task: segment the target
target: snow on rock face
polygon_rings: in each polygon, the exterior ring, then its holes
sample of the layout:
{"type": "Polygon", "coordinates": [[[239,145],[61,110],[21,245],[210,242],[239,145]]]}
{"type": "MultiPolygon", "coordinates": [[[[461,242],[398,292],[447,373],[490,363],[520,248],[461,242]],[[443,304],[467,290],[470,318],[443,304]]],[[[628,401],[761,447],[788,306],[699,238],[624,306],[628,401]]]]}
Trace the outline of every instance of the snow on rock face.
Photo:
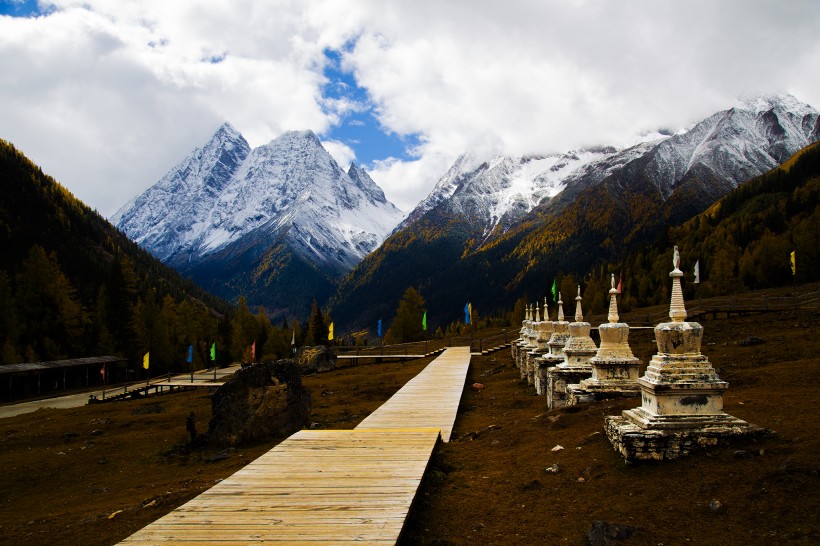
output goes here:
{"type": "Polygon", "coordinates": [[[397,229],[401,229],[432,209],[442,204],[453,214],[463,215],[482,227],[486,238],[498,225],[506,230],[541,203],[556,196],[574,179],[583,176],[594,176],[593,167],[597,165],[598,178],[603,178],[619,161],[611,165],[605,162],[616,154],[616,149],[609,148],[593,151],[587,150],[539,156],[496,156],[482,163],[469,154],[461,155],[449,170],[438,182],[429,196],[421,202],[397,229]]]}
{"type": "Polygon", "coordinates": [[[464,216],[483,228],[486,238],[498,225],[505,231],[541,203],[560,195],[567,203],[582,189],[599,183],[637,160],[644,162],[640,169],[644,177],[653,182],[664,199],[670,196],[677,183],[693,173],[708,173],[727,187],[733,187],[780,164],[800,149],[820,138],[820,123],[817,111],[791,96],[746,98],[732,109],[720,112],[674,135],[654,133],[639,139],[635,145],[621,149],[612,147],[539,156],[497,156],[481,162],[469,154],[460,156],[427,197],[408,216],[397,229],[403,228],[437,206],[446,206],[451,214],[464,216]]]}
{"type": "Polygon", "coordinates": [[[284,232],[290,244],[311,261],[341,273],[348,271],[379,244],[402,217],[402,213],[384,197],[383,192],[363,170],[353,165],[346,174],[311,131],[288,132],[267,144],[251,150],[244,138],[226,123],[203,148],[198,148],[156,184],[116,213],[112,220],[119,228],[164,262],[178,267],[195,262],[249,236],[263,243],[284,232]]]}
{"type": "Polygon", "coordinates": [[[652,173],[661,194],[666,198],[670,195],[675,185],[690,172],[709,172],[717,179],[727,182],[730,187],[734,187],[748,179],[766,172],[782,163],[799,150],[818,138],[812,132],[818,118],[818,112],[808,105],[801,103],[791,95],[781,97],[762,97],[745,100],[731,109],[719,112],[705,119],[687,131],[676,135],[658,145],[653,151],[653,155],[647,171],[652,173]]]}

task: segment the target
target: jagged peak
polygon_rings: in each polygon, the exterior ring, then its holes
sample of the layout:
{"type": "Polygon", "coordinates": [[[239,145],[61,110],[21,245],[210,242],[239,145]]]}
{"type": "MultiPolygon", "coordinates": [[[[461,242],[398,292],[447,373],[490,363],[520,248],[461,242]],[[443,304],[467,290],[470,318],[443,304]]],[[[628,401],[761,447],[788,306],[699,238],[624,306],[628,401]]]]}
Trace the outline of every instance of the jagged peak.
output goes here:
{"type": "Polygon", "coordinates": [[[767,94],[742,96],[737,100],[736,107],[742,109],[754,112],[756,114],[777,108],[781,108],[787,111],[802,115],[816,112],[811,106],[801,101],[789,93],[781,94],[767,94]]]}
{"type": "Polygon", "coordinates": [[[243,148],[251,149],[247,141],[241,133],[228,122],[225,122],[215,131],[209,140],[202,149],[206,149],[215,145],[218,146],[223,146],[227,143],[232,144],[238,144],[243,148]]]}
{"type": "Polygon", "coordinates": [[[234,138],[242,137],[241,133],[234,127],[230,123],[226,121],[215,131],[214,136],[224,134],[234,138]]]}
{"type": "Polygon", "coordinates": [[[292,130],[283,132],[283,133],[271,140],[269,144],[280,142],[307,141],[308,142],[314,143],[322,147],[320,139],[317,136],[312,130],[308,129],[309,130],[292,130]]]}

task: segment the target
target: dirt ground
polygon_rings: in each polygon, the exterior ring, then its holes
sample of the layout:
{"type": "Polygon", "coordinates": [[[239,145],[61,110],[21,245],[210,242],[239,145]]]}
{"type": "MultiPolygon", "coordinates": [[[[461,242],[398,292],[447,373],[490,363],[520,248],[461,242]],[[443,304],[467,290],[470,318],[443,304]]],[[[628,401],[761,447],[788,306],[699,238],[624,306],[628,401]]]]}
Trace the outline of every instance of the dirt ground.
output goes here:
{"type": "MultiPolygon", "coordinates": [[[[726,412],[778,433],[761,441],[709,449],[675,462],[626,465],[603,436],[603,417],[640,404],[636,398],[547,411],[545,400],[519,379],[508,350],[473,359],[451,443],[438,445],[402,536],[402,544],[581,544],[595,519],[630,527],[625,545],[820,543],[820,424],[820,363],[817,312],[786,312],[705,321],[704,352],[730,387],[724,398],[726,412]],[[746,347],[738,344],[750,336],[762,337],[764,344],[746,347]],[[474,381],[486,385],[481,392],[468,388],[474,381]],[[544,470],[555,463],[560,468],[556,475],[544,470]]],[[[160,397],[62,410],[44,410],[0,421],[0,544],[114,544],[268,451],[277,441],[229,450],[188,448],[184,417],[194,410],[199,431],[206,431],[211,402],[204,390],[160,397]]],[[[424,367],[430,360],[357,366],[303,378],[312,393],[314,427],[352,428],[424,367]]],[[[654,351],[652,330],[632,332],[632,349],[645,364],[654,351]]]]}

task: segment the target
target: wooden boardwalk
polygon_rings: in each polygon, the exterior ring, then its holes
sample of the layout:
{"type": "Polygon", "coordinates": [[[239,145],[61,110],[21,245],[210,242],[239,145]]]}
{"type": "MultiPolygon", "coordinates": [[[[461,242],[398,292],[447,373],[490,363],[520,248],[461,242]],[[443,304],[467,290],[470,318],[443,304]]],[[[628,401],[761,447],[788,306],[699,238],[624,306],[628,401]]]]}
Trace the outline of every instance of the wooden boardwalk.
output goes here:
{"type": "Polygon", "coordinates": [[[449,349],[432,362],[354,430],[303,430],[293,435],[253,462],[197,497],[129,537],[124,543],[199,545],[207,543],[238,544],[278,543],[303,544],[395,544],[438,438],[449,439],[455,419],[470,360],[469,346],[449,349]]]}
{"type": "Polygon", "coordinates": [[[440,429],[443,442],[449,441],[464,386],[470,358],[470,348],[465,346],[448,349],[391,397],[387,402],[367,417],[358,425],[357,430],[408,427],[424,427],[440,429]]]}

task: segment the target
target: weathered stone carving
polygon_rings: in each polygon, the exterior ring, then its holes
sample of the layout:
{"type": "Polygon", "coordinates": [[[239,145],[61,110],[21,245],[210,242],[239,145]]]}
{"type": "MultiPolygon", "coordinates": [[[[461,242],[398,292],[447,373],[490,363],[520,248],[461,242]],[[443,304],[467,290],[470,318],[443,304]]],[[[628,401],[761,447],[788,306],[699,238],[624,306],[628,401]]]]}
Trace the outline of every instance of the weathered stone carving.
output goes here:
{"type": "Polygon", "coordinates": [[[592,368],[588,361],[597,353],[597,348],[590,336],[591,324],[583,321],[582,299],[579,285],[576,301],[575,321],[569,324],[569,336],[563,349],[564,355],[564,361],[547,370],[547,404],[549,408],[561,407],[566,405],[567,385],[578,383],[582,380],[590,377],[592,373],[592,368]]]}
{"type": "Polygon", "coordinates": [[[638,377],[640,361],[634,356],[628,343],[629,328],[627,324],[618,322],[617,291],[613,274],[611,278],[610,301],[608,323],[599,325],[601,343],[596,355],[588,361],[592,368],[591,378],[583,380],[577,385],[569,385],[568,390],[568,405],[602,399],[639,395],[638,377]]]}
{"type": "MultiPolygon", "coordinates": [[[[549,353],[549,347],[548,342],[553,331],[553,323],[549,320],[548,307],[545,297],[544,308],[544,320],[535,323],[534,328],[536,336],[535,341],[535,346],[528,351],[526,357],[526,372],[528,384],[536,385],[537,377],[537,361],[540,356],[549,353]]],[[[540,315],[536,311],[536,319],[540,315]]]]}
{"type": "Polygon", "coordinates": [[[535,360],[534,382],[537,395],[546,395],[548,382],[547,377],[547,371],[553,367],[564,361],[565,357],[563,350],[565,344],[569,336],[569,324],[565,319],[563,309],[563,303],[560,291],[557,304],[558,304],[557,320],[551,324],[553,329],[547,344],[549,348],[549,352],[542,355],[535,360]]]}
{"type": "Polygon", "coordinates": [[[725,413],[723,409],[723,392],[729,387],[725,381],[721,381],[705,355],[700,352],[704,328],[696,322],[685,322],[686,314],[680,280],[683,275],[679,268],[680,258],[676,246],[673,257],[673,270],[670,274],[673,282],[670,309],[670,322],[658,324],[655,329],[658,351],[652,358],[644,376],[637,380],[641,390],[641,407],[623,411],[622,416],[606,417],[606,432],[613,446],[629,461],[653,459],[673,459],[686,454],[697,446],[716,445],[721,439],[760,433],[761,429],[725,413]]]}

